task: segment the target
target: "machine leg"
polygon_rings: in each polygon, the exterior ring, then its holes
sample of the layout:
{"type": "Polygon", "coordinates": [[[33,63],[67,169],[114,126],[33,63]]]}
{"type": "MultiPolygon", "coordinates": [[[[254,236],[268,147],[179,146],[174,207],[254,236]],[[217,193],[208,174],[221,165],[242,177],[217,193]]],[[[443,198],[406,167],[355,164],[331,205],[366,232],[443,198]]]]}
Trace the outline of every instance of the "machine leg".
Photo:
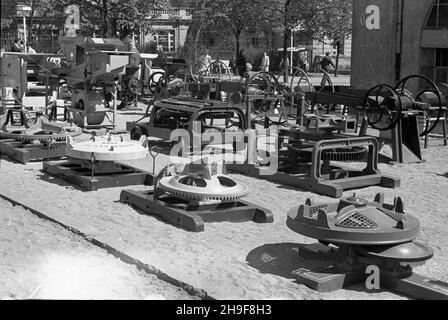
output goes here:
{"type": "Polygon", "coordinates": [[[443,115],[442,127],[443,131],[444,139],[444,146],[446,146],[448,145],[448,141],[447,124],[447,120],[448,110],[444,110],[443,115]]]}
{"type": "MultiPolygon", "coordinates": [[[[429,134],[427,134],[426,136],[425,134],[424,143],[424,148],[427,149],[428,144],[429,134]]],[[[429,122],[431,121],[427,120],[424,122],[426,123],[426,127],[428,128],[430,124],[429,122]]]]}

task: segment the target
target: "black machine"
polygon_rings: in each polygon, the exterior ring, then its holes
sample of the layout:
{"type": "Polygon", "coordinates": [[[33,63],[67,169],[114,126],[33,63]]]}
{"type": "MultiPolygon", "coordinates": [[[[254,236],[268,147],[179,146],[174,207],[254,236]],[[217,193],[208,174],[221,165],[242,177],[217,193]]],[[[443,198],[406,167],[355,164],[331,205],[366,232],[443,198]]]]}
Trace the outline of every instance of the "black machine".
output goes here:
{"type": "MultiPolygon", "coordinates": [[[[221,143],[225,141],[224,132],[235,130],[245,131],[246,127],[246,118],[243,110],[235,106],[230,106],[225,103],[209,100],[200,100],[192,98],[182,97],[172,97],[155,101],[151,111],[138,121],[134,122],[127,122],[126,129],[131,132],[131,139],[138,140],[143,135],[156,137],[169,144],[177,143],[181,143],[181,149],[188,153],[196,140],[202,145],[219,144],[219,142],[207,141],[202,141],[202,135],[206,129],[211,129],[216,130],[222,133],[221,143]],[[190,132],[190,136],[183,139],[179,138],[172,141],[171,136],[174,129],[185,129],[190,132]],[[141,121],[148,118],[148,122],[141,121]]],[[[235,148],[241,144],[235,143],[235,148]]]]}
{"type": "Polygon", "coordinates": [[[448,138],[446,133],[447,93],[442,93],[443,85],[437,85],[427,77],[419,75],[411,75],[399,81],[395,87],[385,84],[378,85],[368,91],[328,92],[306,92],[305,99],[311,104],[311,113],[320,110],[321,114],[331,114],[346,115],[350,114],[358,120],[362,118],[361,130],[357,132],[358,124],[355,132],[362,136],[375,134],[372,129],[380,133],[377,136],[382,143],[391,147],[392,154],[388,161],[403,163],[421,162],[422,160],[419,138],[424,137],[426,146],[428,136],[433,133],[440,120],[442,121],[444,144],[447,145],[448,138]]]}

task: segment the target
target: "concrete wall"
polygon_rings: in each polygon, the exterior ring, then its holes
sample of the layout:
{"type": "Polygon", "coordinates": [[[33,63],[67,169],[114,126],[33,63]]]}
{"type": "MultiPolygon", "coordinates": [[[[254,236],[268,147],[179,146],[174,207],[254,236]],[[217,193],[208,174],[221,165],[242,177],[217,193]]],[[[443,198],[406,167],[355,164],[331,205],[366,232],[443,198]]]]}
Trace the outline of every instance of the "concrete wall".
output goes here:
{"type": "Polygon", "coordinates": [[[352,47],[351,78],[351,85],[357,89],[368,89],[380,83],[388,83],[390,84],[395,82],[395,67],[397,18],[398,0],[353,0],[353,24],[352,47]],[[366,14],[366,8],[370,5],[376,5],[379,10],[379,17],[375,18],[366,14]],[[378,27],[373,29],[371,25],[378,22],[378,27]],[[366,26],[366,22],[368,22],[371,29],[366,26]]]}
{"type": "Polygon", "coordinates": [[[401,70],[400,74],[402,79],[403,78],[408,75],[421,73],[422,62],[423,58],[423,49],[421,48],[422,36],[422,32],[426,19],[429,10],[432,5],[433,0],[406,0],[405,3],[403,15],[403,33],[402,56],[401,70]]]}
{"type": "Polygon", "coordinates": [[[361,89],[368,89],[380,83],[387,83],[393,85],[398,80],[412,74],[425,74],[428,67],[434,66],[434,48],[448,48],[448,29],[425,29],[425,24],[434,0],[404,0],[401,51],[401,63],[398,73],[396,69],[397,55],[400,51],[400,41],[398,24],[400,20],[399,6],[400,0],[353,0],[354,11],[353,21],[352,73],[351,83],[354,88],[361,89]],[[366,17],[366,9],[368,5],[376,5],[379,9],[379,29],[368,30],[362,17],[366,17]]]}

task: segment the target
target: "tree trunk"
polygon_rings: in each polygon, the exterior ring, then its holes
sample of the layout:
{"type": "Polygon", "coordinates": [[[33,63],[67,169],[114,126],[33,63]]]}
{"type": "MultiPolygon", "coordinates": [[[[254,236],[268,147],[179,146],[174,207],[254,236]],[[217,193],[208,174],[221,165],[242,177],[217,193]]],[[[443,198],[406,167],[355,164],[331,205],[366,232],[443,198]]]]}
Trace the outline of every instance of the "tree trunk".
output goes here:
{"type": "Polygon", "coordinates": [[[240,40],[239,42],[241,32],[238,32],[234,34],[235,38],[235,48],[236,52],[235,57],[238,57],[240,49],[240,40]]]}
{"type": "Polygon", "coordinates": [[[340,45],[341,45],[340,41],[337,41],[336,46],[337,46],[336,50],[337,48],[336,60],[335,67],[335,71],[334,76],[337,77],[338,75],[339,64],[340,50],[340,45]]]}
{"type": "Polygon", "coordinates": [[[283,42],[283,59],[284,77],[284,82],[288,82],[289,68],[287,46],[288,45],[289,37],[288,29],[286,29],[286,23],[285,25],[284,37],[283,42]]]}
{"type": "Polygon", "coordinates": [[[102,9],[103,19],[102,26],[104,29],[104,31],[102,31],[102,38],[103,36],[107,37],[110,37],[109,33],[110,29],[108,26],[109,26],[108,12],[107,7],[107,0],[103,0],[102,3],[102,9]]]}
{"type": "Polygon", "coordinates": [[[284,74],[284,82],[288,82],[289,66],[287,62],[288,57],[287,50],[289,38],[289,33],[290,31],[288,27],[288,15],[289,7],[291,0],[287,0],[285,3],[284,10],[284,29],[283,50],[283,66],[285,71],[284,74]]]}

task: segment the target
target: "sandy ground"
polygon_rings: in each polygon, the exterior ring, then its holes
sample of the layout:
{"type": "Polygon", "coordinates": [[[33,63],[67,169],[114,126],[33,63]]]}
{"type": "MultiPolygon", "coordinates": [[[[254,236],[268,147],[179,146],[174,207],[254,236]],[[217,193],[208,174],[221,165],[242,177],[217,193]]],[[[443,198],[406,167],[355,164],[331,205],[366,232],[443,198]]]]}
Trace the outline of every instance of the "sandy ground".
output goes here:
{"type": "MultiPolygon", "coordinates": [[[[41,172],[42,163],[34,163],[23,165],[2,158],[0,164],[0,193],[17,200],[58,220],[74,227],[177,279],[203,289],[214,298],[223,299],[403,299],[403,297],[387,291],[367,292],[362,285],[331,293],[319,293],[295,282],[291,272],[301,267],[295,250],[299,244],[313,243],[313,240],[294,233],[285,224],[288,209],[303,202],[309,197],[319,202],[333,202],[338,200],[286,187],[282,185],[241,175],[231,174],[233,178],[249,186],[252,190],[246,199],[272,211],[274,215],[274,224],[257,224],[253,222],[233,223],[207,223],[204,232],[193,233],[164,222],[154,217],[140,213],[118,201],[121,189],[145,190],[144,186],[104,189],[92,192],[84,192],[61,180],[48,176],[41,172]]],[[[391,166],[380,163],[380,169],[385,173],[401,177],[401,186],[395,190],[373,187],[356,190],[357,194],[372,199],[377,192],[385,192],[387,201],[392,201],[394,195],[402,196],[408,213],[418,216],[422,225],[420,239],[431,244],[435,251],[435,257],[424,266],[415,269],[418,273],[448,282],[448,214],[448,148],[441,146],[440,140],[430,142],[430,148],[423,151],[425,163],[391,166]]],[[[141,111],[125,111],[118,116],[119,127],[124,128],[125,121],[139,119],[141,111]]],[[[152,171],[152,159],[148,158],[131,163],[137,167],[152,171]]],[[[168,156],[160,155],[157,159],[156,172],[169,162],[168,156]]]]}
{"type": "Polygon", "coordinates": [[[182,290],[143,272],[132,266],[128,265],[88,242],[57,225],[37,217],[22,207],[13,205],[4,199],[0,199],[0,268],[2,272],[0,276],[0,299],[191,299],[192,297],[182,290]]]}

